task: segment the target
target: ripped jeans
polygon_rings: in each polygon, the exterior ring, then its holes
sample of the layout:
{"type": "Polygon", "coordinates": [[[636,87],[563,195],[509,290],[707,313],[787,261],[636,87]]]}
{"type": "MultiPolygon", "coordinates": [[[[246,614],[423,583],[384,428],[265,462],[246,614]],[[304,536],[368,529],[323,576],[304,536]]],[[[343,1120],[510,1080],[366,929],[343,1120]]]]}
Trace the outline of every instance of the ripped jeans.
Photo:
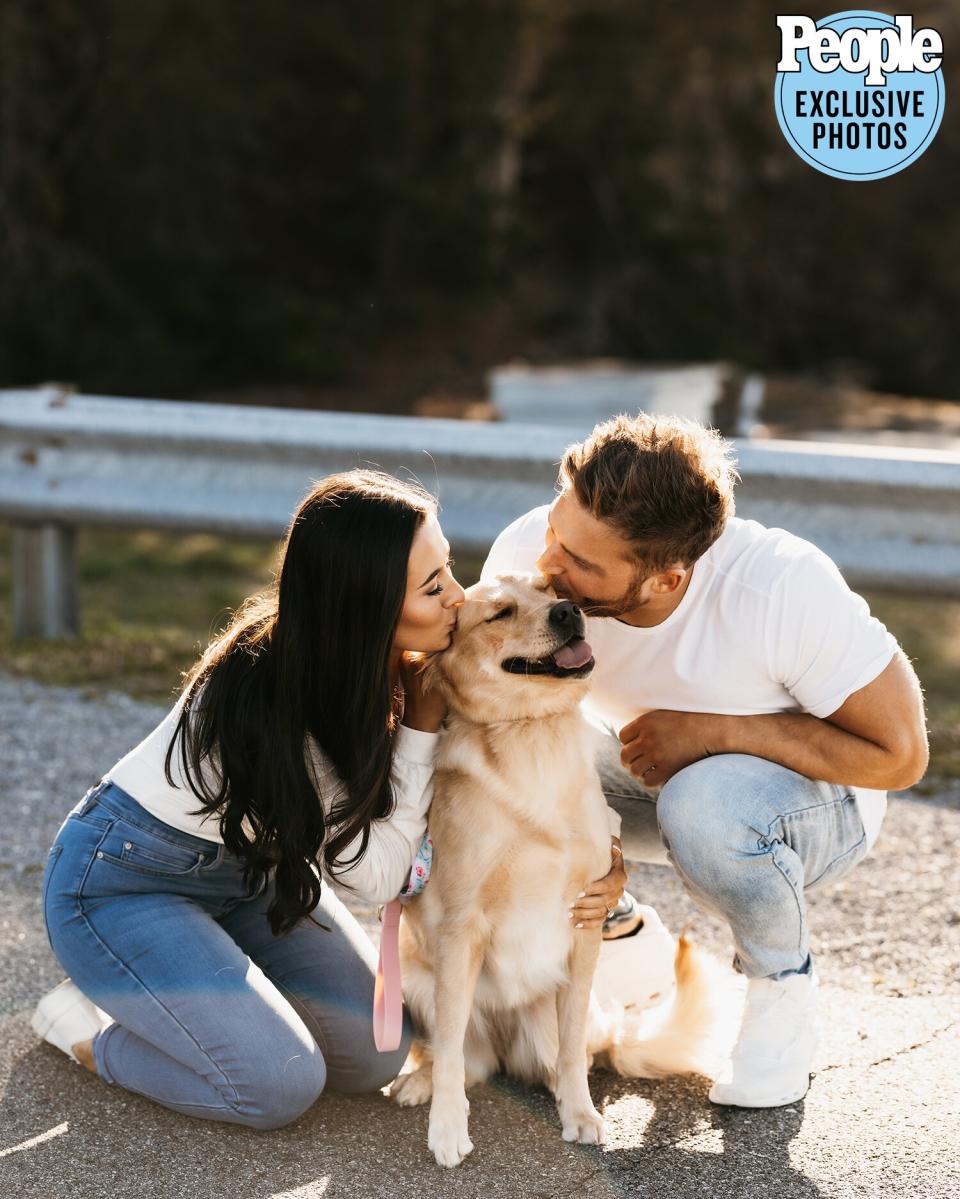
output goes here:
{"type": "Polygon", "coordinates": [[[779,978],[811,970],[804,892],[839,879],[860,862],[867,852],[866,836],[855,796],[843,786],[813,780],[765,759],[739,754],[717,755],[695,763],[676,773],[655,795],[619,764],[620,741],[611,733],[602,740],[597,765],[608,802],[623,815],[637,860],[671,864],[698,905],[722,917],[732,929],[736,950],[733,966],[749,978],[779,978]]]}
{"type": "Polygon", "coordinates": [[[291,1122],[311,1106],[326,1086],[345,1093],[374,1092],[397,1075],[411,1046],[412,1026],[405,1012],[401,1046],[395,1052],[378,1054],[373,1040],[372,1011],[377,954],[368,937],[328,883],[313,914],[330,932],[307,918],[285,936],[273,937],[265,914],[274,894],[272,874],[256,896],[246,897],[240,862],[220,844],[183,833],[154,817],[114,783],[100,783],[68,814],[51,848],[43,878],[43,912],[51,949],[79,989],[115,1020],[93,1038],[93,1054],[98,1076],[188,1115],[269,1130],[291,1122]]]}

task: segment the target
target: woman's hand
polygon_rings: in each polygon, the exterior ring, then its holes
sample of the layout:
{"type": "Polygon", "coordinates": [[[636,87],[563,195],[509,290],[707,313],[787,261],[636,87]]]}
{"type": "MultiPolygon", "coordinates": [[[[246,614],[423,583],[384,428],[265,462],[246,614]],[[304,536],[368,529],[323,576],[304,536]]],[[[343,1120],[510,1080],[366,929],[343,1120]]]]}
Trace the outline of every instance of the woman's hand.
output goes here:
{"type": "Polygon", "coordinates": [[[404,692],[404,706],[402,722],[405,726],[425,732],[438,732],[447,711],[447,702],[438,687],[428,691],[424,689],[423,672],[428,660],[426,655],[405,650],[400,657],[400,679],[404,692]]]}
{"type": "Polygon", "coordinates": [[[619,903],[628,882],[624,866],[621,843],[618,837],[612,837],[612,865],[610,870],[604,877],[589,884],[579,895],[570,911],[570,919],[576,928],[594,928],[602,926],[609,912],[619,903]]]}

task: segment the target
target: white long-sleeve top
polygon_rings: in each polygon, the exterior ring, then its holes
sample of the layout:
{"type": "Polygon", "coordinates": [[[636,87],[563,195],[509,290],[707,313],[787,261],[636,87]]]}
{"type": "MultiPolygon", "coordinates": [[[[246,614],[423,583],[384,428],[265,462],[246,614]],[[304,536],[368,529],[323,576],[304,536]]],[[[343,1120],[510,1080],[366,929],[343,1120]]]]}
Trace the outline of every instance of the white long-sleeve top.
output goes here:
{"type": "MultiPolygon", "coordinates": [[[[407,881],[416,851],[426,829],[427,813],[432,797],[433,759],[438,735],[400,726],[395,735],[391,778],[396,802],[391,816],[371,822],[367,849],[359,862],[331,877],[323,865],[322,876],[343,897],[380,905],[394,899],[407,881]],[[352,889],[341,886],[337,878],[349,883],[352,889]]],[[[132,796],[143,808],[174,829],[214,842],[222,843],[217,815],[190,815],[201,804],[181,773],[178,744],[170,761],[175,787],[168,784],[164,770],[166,752],[178,722],[184,699],[182,695],[172,709],[147,737],[112,767],[104,777],[132,796]]],[[[345,795],[344,785],[318,743],[308,733],[304,750],[327,815],[345,795]]],[[[359,836],[339,857],[348,861],[359,847],[359,836]]],[[[252,837],[252,830],[245,820],[244,828],[252,837]]]]}

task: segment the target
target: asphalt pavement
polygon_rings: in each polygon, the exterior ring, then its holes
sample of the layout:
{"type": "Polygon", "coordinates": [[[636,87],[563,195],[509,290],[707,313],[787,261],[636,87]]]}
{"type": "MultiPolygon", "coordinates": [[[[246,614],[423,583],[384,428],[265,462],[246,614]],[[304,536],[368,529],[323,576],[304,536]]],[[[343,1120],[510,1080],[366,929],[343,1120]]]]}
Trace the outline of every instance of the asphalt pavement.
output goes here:
{"type": "MultiPolygon", "coordinates": [[[[185,1117],[94,1077],[36,1038],[28,1022],[37,997],[64,977],[48,946],[40,917],[39,886],[47,849],[66,812],[101,773],[153,726],[164,710],[120,696],[46,687],[0,675],[0,1022],[0,1199],[195,1199],[355,1199],[401,1196],[558,1199],[562,1196],[740,1197],[960,1197],[960,785],[946,783],[934,797],[893,796],[880,841],[869,858],[842,882],[810,897],[812,940],[821,982],[821,1042],[814,1081],[804,1102],[766,1112],[716,1108],[709,1103],[703,1077],[630,1082],[605,1071],[592,1072],[590,1089],[608,1124],[609,1142],[602,1148],[565,1144],[549,1093],[499,1077],[470,1092],[473,1153],[453,1172],[436,1166],[426,1147],[426,1109],[399,1109],[382,1094],[349,1098],[327,1093],[294,1125],[266,1133],[185,1117]]],[[[728,935],[718,922],[698,912],[668,867],[631,865],[631,890],[676,930],[692,918],[695,938],[725,960],[732,953],[728,935]]],[[[356,912],[374,936],[377,925],[371,909],[356,912]]]]}

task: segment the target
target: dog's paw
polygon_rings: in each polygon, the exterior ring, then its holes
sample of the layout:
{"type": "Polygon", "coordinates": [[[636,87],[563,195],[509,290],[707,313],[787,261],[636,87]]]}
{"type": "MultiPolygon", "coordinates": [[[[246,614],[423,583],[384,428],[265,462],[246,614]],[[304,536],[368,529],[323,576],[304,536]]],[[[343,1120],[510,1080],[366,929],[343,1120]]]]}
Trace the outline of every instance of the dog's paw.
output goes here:
{"type": "Polygon", "coordinates": [[[459,1112],[448,1109],[439,1112],[435,1103],[431,1109],[428,1132],[428,1146],[440,1166],[455,1167],[473,1150],[473,1145],[469,1138],[467,1114],[469,1110],[469,1102],[464,1098],[464,1108],[459,1112]]]}
{"type": "Polygon", "coordinates": [[[432,1094],[432,1066],[427,1064],[409,1073],[398,1076],[390,1086],[389,1094],[394,1101],[403,1106],[417,1106],[428,1102],[432,1094]]]}
{"type": "Polygon", "coordinates": [[[603,1144],[605,1140],[605,1125],[603,1119],[591,1102],[589,1100],[577,1104],[557,1102],[562,1126],[562,1138],[566,1141],[575,1141],[592,1144],[603,1144]]]}

